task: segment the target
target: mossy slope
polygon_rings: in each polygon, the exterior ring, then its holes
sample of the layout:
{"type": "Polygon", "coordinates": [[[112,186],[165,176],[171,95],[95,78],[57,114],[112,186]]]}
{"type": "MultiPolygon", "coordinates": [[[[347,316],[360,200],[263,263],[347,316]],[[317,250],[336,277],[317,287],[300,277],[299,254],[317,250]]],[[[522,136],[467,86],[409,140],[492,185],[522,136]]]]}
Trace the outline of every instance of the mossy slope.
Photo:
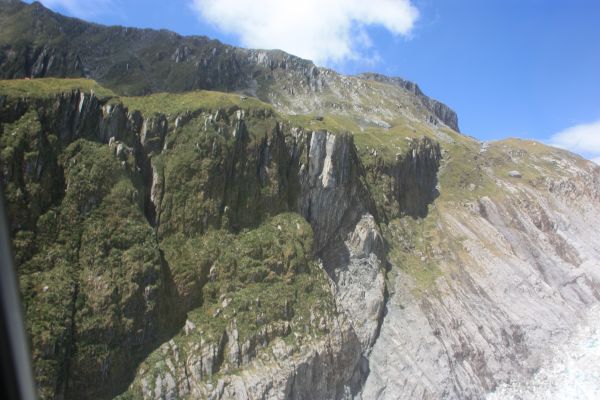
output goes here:
{"type": "MultiPolygon", "coordinates": [[[[268,105],[236,96],[202,92],[182,95],[180,104],[168,95],[141,99],[122,99],[111,94],[99,98],[88,91],[103,92],[91,81],[25,81],[0,83],[0,131],[2,183],[5,190],[28,326],[33,343],[35,371],[43,399],[55,396],[109,398],[122,391],[131,381],[135,366],[165,339],[172,337],[184,324],[186,312],[205,343],[221,339],[234,312],[240,341],[251,341],[257,348],[244,356],[245,362],[274,337],[264,337],[264,328],[278,337],[296,332],[308,336],[320,333],[309,317],[332,315],[333,305],[325,274],[314,261],[312,230],[300,215],[288,212],[296,210],[298,192],[297,171],[306,138],[293,136],[268,105]],[[169,115],[159,113],[161,103],[167,99],[173,105],[169,115]],[[216,315],[226,297],[231,304],[216,315]],[[43,92],[28,96],[40,87],[43,92]],[[107,131],[115,136],[108,142],[107,131]]],[[[231,362],[223,371],[234,369],[243,361],[231,362]]],[[[153,370],[152,357],[144,365],[153,370]]]]}

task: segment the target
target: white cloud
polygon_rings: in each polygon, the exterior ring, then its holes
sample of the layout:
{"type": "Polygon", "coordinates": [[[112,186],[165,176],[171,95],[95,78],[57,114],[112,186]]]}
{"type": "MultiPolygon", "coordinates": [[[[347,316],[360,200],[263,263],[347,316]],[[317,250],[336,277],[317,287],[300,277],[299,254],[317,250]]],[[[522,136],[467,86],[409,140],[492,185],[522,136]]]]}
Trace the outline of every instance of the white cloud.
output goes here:
{"type": "Polygon", "coordinates": [[[365,49],[371,47],[371,39],[365,30],[365,26],[376,25],[381,26],[394,35],[408,35],[418,17],[418,11],[409,0],[189,0],[200,18],[215,25],[219,29],[227,33],[239,36],[242,45],[252,48],[279,49],[301,57],[310,59],[319,64],[335,63],[351,59],[365,59],[365,49]]]}
{"type": "Polygon", "coordinates": [[[64,11],[69,15],[82,18],[87,18],[101,14],[102,14],[110,10],[112,4],[112,0],[38,0],[47,7],[59,11],[64,11]]]}
{"type": "Polygon", "coordinates": [[[566,149],[573,152],[578,153],[600,165],[600,120],[590,123],[577,125],[566,129],[552,136],[548,141],[550,145],[566,149]]]}

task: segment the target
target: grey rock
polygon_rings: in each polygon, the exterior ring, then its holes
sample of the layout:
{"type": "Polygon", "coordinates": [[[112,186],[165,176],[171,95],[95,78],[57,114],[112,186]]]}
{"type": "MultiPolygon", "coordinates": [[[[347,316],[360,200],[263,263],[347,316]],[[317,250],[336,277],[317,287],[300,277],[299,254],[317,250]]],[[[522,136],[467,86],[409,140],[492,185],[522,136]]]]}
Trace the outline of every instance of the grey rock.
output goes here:
{"type": "Polygon", "coordinates": [[[522,176],[522,175],[519,171],[513,170],[512,170],[508,172],[508,176],[514,178],[521,178],[522,176]]]}
{"type": "Polygon", "coordinates": [[[457,132],[460,132],[458,124],[458,116],[451,108],[436,100],[429,98],[424,94],[416,83],[397,77],[390,77],[375,73],[363,73],[358,75],[359,78],[392,84],[403,88],[417,97],[427,109],[431,111],[439,121],[440,121],[457,132]]]}
{"type": "Polygon", "coordinates": [[[438,229],[454,241],[461,243],[467,257],[441,256],[434,260],[441,271],[440,278],[421,296],[414,296],[415,280],[399,270],[389,289],[392,293],[379,337],[369,356],[370,372],[360,397],[364,399],[462,399],[466,398],[483,399],[500,384],[519,382],[525,386],[535,372],[552,357],[553,348],[566,339],[584,318],[588,309],[600,302],[600,236],[596,232],[600,217],[600,203],[591,183],[597,180],[598,171],[582,171],[573,161],[568,167],[575,172],[570,185],[550,180],[545,185],[535,189],[510,179],[503,182],[512,194],[505,200],[483,197],[468,208],[449,209],[437,221],[438,229]]]}
{"type": "Polygon", "coordinates": [[[372,215],[366,213],[356,225],[354,231],[349,234],[344,244],[350,258],[348,264],[340,263],[333,270],[333,278],[336,290],[336,298],[342,310],[344,310],[351,321],[365,352],[373,345],[381,320],[384,306],[385,294],[385,277],[382,265],[385,258],[383,239],[372,215]]]}

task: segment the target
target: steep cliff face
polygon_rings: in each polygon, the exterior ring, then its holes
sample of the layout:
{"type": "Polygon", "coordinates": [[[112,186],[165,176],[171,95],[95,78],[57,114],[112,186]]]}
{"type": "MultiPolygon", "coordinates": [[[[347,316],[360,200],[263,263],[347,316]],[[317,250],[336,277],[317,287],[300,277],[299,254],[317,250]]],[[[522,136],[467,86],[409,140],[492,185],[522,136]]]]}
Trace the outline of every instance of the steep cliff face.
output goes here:
{"type": "Polygon", "coordinates": [[[143,214],[144,193],[136,178],[139,167],[132,158],[117,158],[113,149],[94,140],[99,133],[101,114],[98,99],[80,92],[73,92],[50,99],[4,99],[2,109],[2,184],[6,195],[18,267],[26,309],[26,317],[32,338],[37,377],[44,396],[75,396],[83,391],[95,394],[108,379],[118,385],[126,382],[130,365],[139,361],[145,349],[161,340],[163,333],[168,336],[171,323],[182,317],[170,301],[171,282],[162,269],[161,256],[152,230],[143,214]]]}
{"type": "MultiPolygon", "coordinates": [[[[373,341],[383,305],[382,241],[373,216],[352,136],[294,127],[279,119],[267,105],[222,94],[213,105],[209,94],[195,94],[197,108],[159,115],[145,99],[113,99],[78,90],[28,97],[12,96],[10,88],[1,96],[2,170],[29,327],[34,342],[36,375],[45,397],[112,396],[134,377],[128,374],[143,359],[129,393],[145,397],[201,395],[244,396],[262,389],[265,396],[332,397],[357,391],[364,376],[359,367],[361,355],[373,341]],[[352,284],[329,285],[326,273],[312,260],[326,248],[346,241],[352,257],[327,266],[330,275],[349,265],[366,265],[377,278],[375,285],[358,279],[353,285],[366,285],[372,293],[365,316],[347,315],[337,311],[331,290],[347,293],[352,284]],[[269,353],[296,366],[270,373],[285,385],[254,385],[256,375],[242,381],[229,373],[250,366],[260,354],[266,372],[276,367],[264,361],[269,353]],[[216,389],[210,388],[211,377],[218,373],[225,377],[216,389]],[[64,321],[65,326],[57,331],[52,321],[64,321]],[[48,255],[54,255],[56,262],[48,263],[48,255]]],[[[22,82],[26,86],[44,84],[40,82],[22,82]]]]}
{"type": "Polygon", "coordinates": [[[0,94],[2,184],[6,194],[18,268],[34,350],[35,371],[43,397],[158,398],[483,398],[499,384],[523,382],[546,362],[548,346],[561,343],[599,298],[596,221],[600,206],[599,167],[564,152],[530,142],[512,140],[483,145],[441,126],[415,120],[394,127],[344,133],[336,116],[317,119],[283,115],[255,99],[212,92],[121,98],[87,80],[3,81],[0,94]]]}
{"type": "Polygon", "coordinates": [[[244,50],[199,37],[182,37],[169,32],[98,26],[58,15],[36,4],[0,1],[0,73],[3,77],[92,76],[115,92],[86,79],[41,79],[0,81],[0,169],[37,376],[42,398],[246,399],[359,398],[483,399],[498,388],[525,383],[552,358],[552,348],[566,340],[600,299],[600,168],[574,155],[533,142],[512,140],[484,144],[459,134],[456,114],[443,104],[425,96],[415,83],[374,74],[347,77],[279,51],[244,50]],[[186,90],[210,87],[237,94],[186,90]]]}
{"type": "MultiPolygon", "coordinates": [[[[169,390],[177,395],[211,393],[205,381],[217,372],[224,373],[251,364],[262,350],[277,342],[280,355],[306,364],[305,378],[296,375],[297,384],[290,393],[331,397],[357,392],[366,375],[365,357],[379,330],[385,297],[384,268],[385,246],[375,217],[377,213],[352,136],[291,126],[280,120],[267,105],[222,94],[213,106],[209,95],[196,94],[196,101],[208,104],[167,114],[156,113],[151,99],[114,99],[108,91],[104,96],[78,90],[41,94],[44,81],[10,83],[2,97],[3,176],[30,326],[36,350],[51,346],[59,351],[36,353],[36,370],[45,396],[110,395],[129,379],[126,372],[145,357],[131,391],[149,397],[169,390]],[[112,254],[117,231],[101,229],[103,220],[122,215],[119,194],[135,215],[148,243],[132,235],[129,243],[154,252],[139,272],[130,267],[127,253],[112,254]],[[297,211],[310,225],[310,234],[296,244],[285,229],[306,231],[293,217],[279,217],[275,234],[283,235],[285,262],[278,261],[278,250],[256,253],[256,247],[268,246],[273,232],[263,225],[273,215],[288,211],[297,211]],[[55,318],[60,307],[48,300],[52,314],[38,315],[45,293],[72,299],[63,308],[69,313],[63,333],[47,337],[44,318],[55,318]],[[72,252],[66,270],[44,265],[43,260],[49,250],[46,246],[72,252]],[[238,251],[246,247],[249,259],[245,263],[213,250],[218,241],[238,251]],[[51,217],[71,239],[49,236],[46,245],[44,221],[51,217]],[[315,256],[322,260],[332,288],[313,289],[313,284],[326,277],[310,260],[315,256]],[[324,368],[323,345],[338,374],[313,373],[324,368]],[[110,341],[101,334],[90,340],[84,327],[113,336],[121,325],[123,333],[110,341]],[[161,354],[173,354],[172,371],[163,375],[161,354]],[[131,278],[136,290],[123,293],[114,289],[131,278]],[[95,318],[113,308],[116,314],[102,326],[95,318]],[[109,275],[94,268],[111,260],[115,263],[109,275]],[[39,95],[22,98],[11,93],[18,87],[39,95]],[[309,300],[297,298],[299,289],[314,293],[309,300]],[[174,338],[148,356],[154,346],[174,334],[174,338]],[[38,192],[44,185],[57,194],[47,197],[38,192]],[[278,279],[295,281],[289,288],[277,286],[278,279]],[[296,335],[292,345],[276,338],[296,335]],[[260,300],[260,294],[266,295],[273,290],[273,298],[260,300]],[[131,324],[129,314],[145,325],[131,324]],[[317,276],[297,279],[310,271],[317,276]],[[302,333],[310,333],[303,348],[302,333]],[[125,353],[133,356],[123,360],[117,355],[125,353]],[[192,352],[180,359],[178,351],[192,352]],[[87,289],[90,284],[105,291],[87,289]],[[331,308],[336,298],[339,311],[331,308]],[[224,312],[229,307],[237,318],[224,312]],[[106,192],[118,197],[109,201],[106,192]],[[103,382],[114,383],[108,390],[103,382]]],[[[218,389],[241,396],[238,380],[231,378],[218,389]]],[[[265,396],[285,389],[266,385],[265,396]]],[[[133,227],[127,225],[121,228],[126,236],[133,227]]]]}

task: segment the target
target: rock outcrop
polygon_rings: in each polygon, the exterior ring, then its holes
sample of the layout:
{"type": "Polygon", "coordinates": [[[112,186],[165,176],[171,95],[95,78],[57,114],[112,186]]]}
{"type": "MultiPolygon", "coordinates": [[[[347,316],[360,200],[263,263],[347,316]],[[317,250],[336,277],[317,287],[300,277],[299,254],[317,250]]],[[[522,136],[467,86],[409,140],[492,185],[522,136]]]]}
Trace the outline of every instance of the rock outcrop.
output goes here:
{"type": "Polygon", "coordinates": [[[397,77],[387,77],[387,76],[375,73],[363,73],[358,75],[359,78],[395,85],[403,88],[416,96],[428,110],[430,110],[437,119],[445,124],[456,132],[460,132],[458,124],[458,117],[455,111],[446,105],[434,99],[427,97],[422,91],[416,83],[397,77]]]}

